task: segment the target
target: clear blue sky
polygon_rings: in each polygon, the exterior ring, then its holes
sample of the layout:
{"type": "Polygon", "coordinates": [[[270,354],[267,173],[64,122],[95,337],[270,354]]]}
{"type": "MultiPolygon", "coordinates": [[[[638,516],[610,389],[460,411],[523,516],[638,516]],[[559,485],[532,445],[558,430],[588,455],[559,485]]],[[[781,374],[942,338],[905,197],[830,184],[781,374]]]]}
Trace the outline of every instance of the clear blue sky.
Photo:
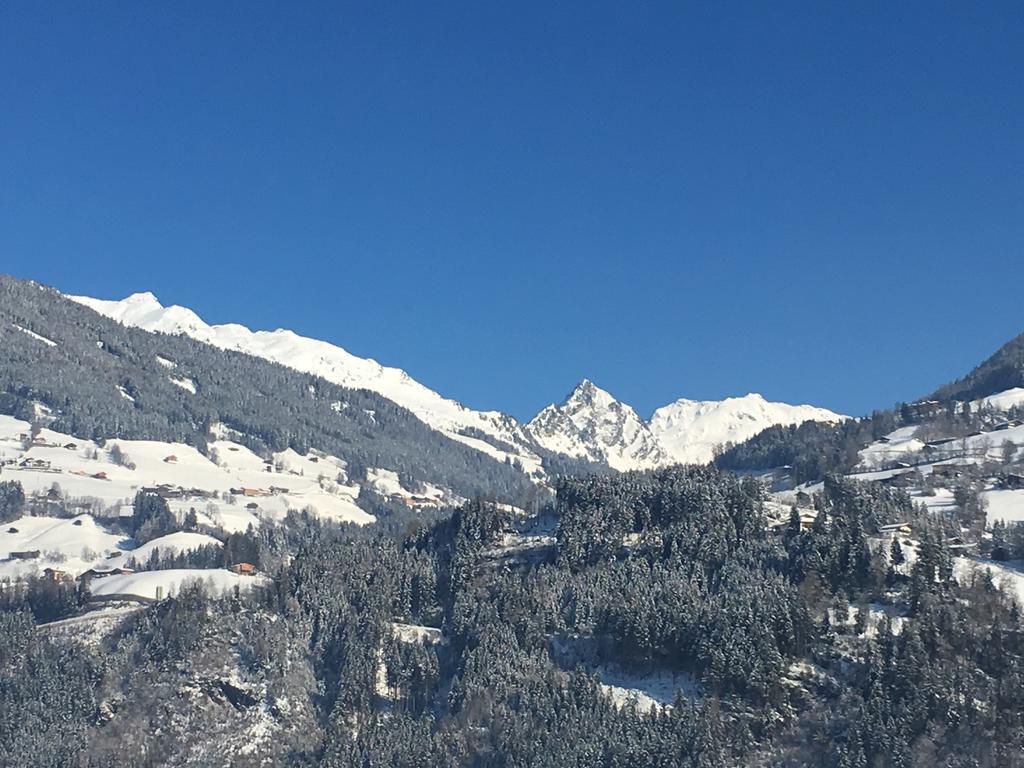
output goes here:
{"type": "Polygon", "coordinates": [[[16,2],[0,5],[0,271],[107,299],[150,289],[164,302],[191,306],[210,322],[238,321],[257,328],[289,327],[399,367],[449,396],[525,418],[587,376],[645,413],[677,397],[714,398],[756,390],[773,399],[820,404],[853,414],[914,397],[965,371],[1024,327],[1024,12],[1023,3],[693,3],[671,2],[264,3],[246,2],[16,2]]]}

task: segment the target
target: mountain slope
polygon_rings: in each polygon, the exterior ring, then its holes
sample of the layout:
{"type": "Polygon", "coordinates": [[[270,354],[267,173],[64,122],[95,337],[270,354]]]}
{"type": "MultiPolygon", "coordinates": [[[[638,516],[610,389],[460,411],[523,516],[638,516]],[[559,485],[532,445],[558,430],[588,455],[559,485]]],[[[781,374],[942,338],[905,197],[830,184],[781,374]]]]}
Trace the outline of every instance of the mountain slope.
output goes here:
{"type": "Polygon", "coordinates": [[[250,355],[201,343],[187,336],[152,333],[120,324],[43,286],[0,276],[0,397],[0,412],[28,420],[35,418],[37,402],[49,409],[53,430],[98,441],[113,438],[182,442],[203,448],[218,423],[240,434],[237,439],[263,455],[292,448],[303,456],[311,447],[345,460],[351,477],[359,479],[372,467],[396,471],[405,481],[437,483],[466,496],[495,493],[508,497],[529,491],[529,482],[517,469],[432,429],[406,409],[370,390],[349,388],[250,355]]]}
{"type": "Polygon", "coordinates": [[[932,394],[929,399],[944,401],[949,400],[975,400],[1016,388],[1024,387],[1024,334],[1020,334],[1006,343],[964,377],[941,387],[932,394]]]}
{"type": "Polygon", "coordinates": [[[289,330],[253,331],[239,324],[209,325],[191,310],[180,306],[164,307],[152,293],[138,293],[119,301],[109,301],[80,296],[67,297],[123,324],[154,332],[184,335],[222,349],[234,350],[275,362],[293,369],[318,376],[345,387],[372,391],[409,410],[425,423],[449,437],[501,461],[517,462],[533,478],[541,478],[541,459],[516,420],[502,413],[475,411],[444,397],[413,379],[403,370],[383,366],[371,359],[360,358],[330,343],[301,336],[289,330]]]}

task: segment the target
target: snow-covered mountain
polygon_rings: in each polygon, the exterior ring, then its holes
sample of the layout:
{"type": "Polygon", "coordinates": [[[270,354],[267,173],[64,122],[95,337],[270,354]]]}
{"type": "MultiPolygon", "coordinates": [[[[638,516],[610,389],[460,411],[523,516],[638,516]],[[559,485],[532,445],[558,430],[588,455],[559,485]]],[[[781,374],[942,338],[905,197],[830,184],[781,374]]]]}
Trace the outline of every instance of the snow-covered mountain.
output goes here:
{"type": "Polygon", "coordinates": [[[535,480],[544,479],[540,453],[548,451],[607,465],[618,470],[647,469],[675,463],[711,461],[715,446],[728,442],[741,442],[773,424],[797,424],[809,420],[833,421],[845,418],[823,408],[772,403],[755,394],[718,401],[679,400],[656,411],[648,423],[635,410],[584,379],[561,404],[548,406],[526,425],[498,411],[476,411],[445,397],[411,378],[405,371],[353,355],[337,345],[301,336],[289,330],[255,331],[238,324],[208,325],[192,310],[178,306],[163,306],[151,292],[113,301],[77,296],[67,297],[123,324],[150,331],[185,335],[216,347],[243,352],[321,377],[346,387],[373,391],[408,409],[427,425],[498,460],[516,464],[535,480]]]}
{"type": "Polygon", "coordinates": [[[646,424],[631,407],[620,402],[588,380],[583,380],[560,405],[548,405],[527,426],[528,431],[538,443],[549,450],[596,462],[602,462],[617,470],[646,469],[672,463],[646,424]]]}
{"type": "Polygon", "coordinates": [[[301,336],[289,330],[253,331],[240,324],[209,325],[190,309],[178,306],[164,307],[151,292],[134,294],[123,300],[111,301],[79,296],[67,297],[121,323],[149,331],[185,335],[220,348],[238,351],[269,360],[303,372],[312,374],[349,388],[371,390],[408,409],[425,423],[452,438],[503,461],[518,462],[529,475],[539,477],[541,463],[521,425],[513,417],[497,412],[475,411],[441,395],[413,379],[403,370],[384,366],[371,359],[360,358],[333,344],[301,336]]]}
{"type": "Polygon", "coordinates": [[[826,409],[808,405],[792,405],[768,401],[759,394],[752,393],[742,397],[727,398],[721,401],[700,401],[680,399],[655,411],[649,423],[650,430],[662,448],[674,461],[684,463],[699,463],[711,461],[716,447],[725,443],[740,443],[771,426],[799,424],[808,421],[834,422],[847,418],[826,409]]]}
{"type": "Polygon", "coordinates": [[[548,405],[526,428],[539,444],[548,449],[597,462],[603,462],[618,470],[644,469],[676,463],[705,463],[712,460],[715,447],[727,442],[739,443],[771,426],[797,424],[811,420],[832,422],[847,418],[825,409],[812,406],[767,402],[759,393],[717,401],[698,401],[682,399],[656,410],[651,420],[646,423],[633,409],[584,379],[560,405],[548,405]]]}

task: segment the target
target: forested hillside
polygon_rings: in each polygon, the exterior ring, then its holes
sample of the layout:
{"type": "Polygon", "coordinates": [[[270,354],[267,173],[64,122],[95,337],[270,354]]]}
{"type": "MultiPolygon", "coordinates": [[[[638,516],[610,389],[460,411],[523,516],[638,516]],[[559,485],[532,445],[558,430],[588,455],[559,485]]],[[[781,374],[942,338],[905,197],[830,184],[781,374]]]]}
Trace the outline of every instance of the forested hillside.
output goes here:
{"type": "Polygon", "coordinates": [[[380,766],[702,766],[1018,766],[1024,742],[1024,640],[1017,607],[984,576],[955,575],[945,523],[920,515],[904,492],[832,478],[815,499],[816,522],[805,528],[798,519],[769,532],[761,486],[711,469],[682,469],[563,481],[549,515],[517,522],[492,505],[473,502],[438,522],[359,529],[331,527],[300,516],[254,533],[255,557],[272,577],[267,587],[216,599],[197,586],[155,606],[86,626],[79,619],[33,628],[43,583],[22,591],[5,590],[0,629],[0,751],[15,766],[197,765],[380,766]],[[878,533],[893,520],[914,526],[912,543],[878,533]],[[648,687],[654,679],[674,681],[667,696],[648,687]],[[556,536],[539,535],[554,514],[556,536]]]}
{"type": "Polygon", "coordinates": [[[529,489],[529,481],[520,471],[443,436],[391,401],[367,390],[351,390],[252,356],[214,348],[186,337],[150,333],[121,325],[36,284],[0,276],[0,411],[27,420],[37,419],[36,402],[49,409],[54,430],[89,439],[125,438],[183,442],[203,447],[212,424],[219,423],[237,432],[256,452],[277,451],[290,447],[303,454],[312,447],[347,460],[356,478],[364,467],[385,467],[411,480],[440,483],[467,496],[489,494],[513,498],[529,489]]]}
{"type": "Polygon", "coordinates": [[[986,424],[977,401],[1024,386],[1024,334],[1013,339],[964,377],[941,387],[917,404],[900,403],[887,410],[879,410],[864,418],[836,423],[808,422],[794,426],[772,426],[743,443],[723,446],[713,462],[720,468],[734,470],[760,470],[790,466],[795,482],[816,482],[831,472],[848,473],[858,463],[858,452],[871,442],[880,439],[901,426],[929,424],[936,433],[965,434],[986,424]]]}
{"type": "Polygon", "coordinates": [[[930,398],[939,400],[973,400],[983,398],[1012,388],[1024,386],[1024,333],[1008,342],[966,376],[939,388],[930,398]]]}
{"type": "Polygon", "coordinates": [[[886,434],[900,424],[898,414],[891,411],[875,412],[870,418],[844,421],[840,423],[808,422],[793,426],[772,426],[741,444],[725,446],[715,458],[714,465],[727,470],[760,470],[781,467],[791,467],[793,480],[798,483],[819,481],[829,473],[845,473],[850,471],[858,462],[858,451],[871,441],[886,434]]]}

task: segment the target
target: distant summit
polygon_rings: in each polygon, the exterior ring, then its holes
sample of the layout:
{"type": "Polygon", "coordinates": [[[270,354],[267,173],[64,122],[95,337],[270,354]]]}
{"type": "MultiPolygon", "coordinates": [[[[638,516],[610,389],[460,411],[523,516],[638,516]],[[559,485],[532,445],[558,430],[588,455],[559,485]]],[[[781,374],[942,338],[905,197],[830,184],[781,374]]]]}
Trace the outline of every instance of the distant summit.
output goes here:
{"type": "Polygon", "coordinates": [[[643,421],[631,407],[620,402],[588,380],[583,380],[561,404],[548,406],[526,427],[536,441],[551,450],[595,461],[601,461],[618,470],[643,469],[677,463],[708,463],[713,457],[716,446],[741,442],[771,426],[797,424],[807,421],[837,422],[847,418],[828,410],[811,406],[769,402],[756,393],[720,401],[700,401],[680,399],[657,410],[649,422],[643,421]]]}

